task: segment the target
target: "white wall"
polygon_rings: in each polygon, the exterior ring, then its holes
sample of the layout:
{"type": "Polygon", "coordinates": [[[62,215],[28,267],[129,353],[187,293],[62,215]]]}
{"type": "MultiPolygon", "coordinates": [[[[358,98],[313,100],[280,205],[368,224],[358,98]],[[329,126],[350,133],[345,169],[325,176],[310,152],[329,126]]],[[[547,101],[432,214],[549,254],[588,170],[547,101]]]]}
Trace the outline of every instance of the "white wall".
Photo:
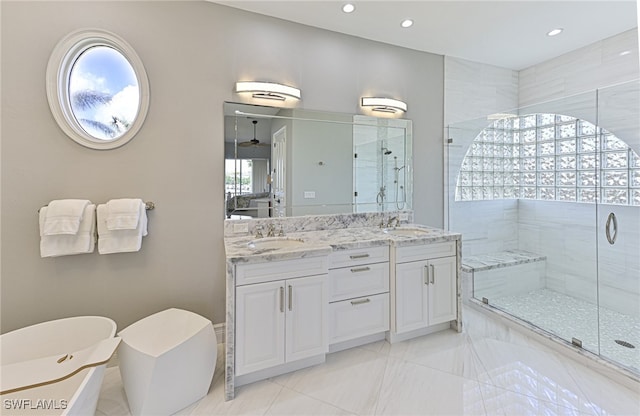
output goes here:
{"type": "Polygon", "coordinates": [[[248,100],[233,93],[234,82],[243,79],[281,82],[302,88],[301,108],[359,114],[359,96],[378,95],[400,98],[408,103],[407,118],[414,119],[415,179],[415,221],[441,227],[443,214],[442,181],[443,57],[401,48],[295,24],[200,1],[37,2],[1,1],[2,122],[1,165],[2,264],[1,323],[3,332],[45,320],[74,315],[96,314],[110,316],[122,328],[145,316],[169,307],[188,308],[218,323],[225,321],[223,225],[223,102],[248,100]],[[151,88],[151,103],[147,119],[139,134],[128,144],[112,151],[97,151],[81,147],[65,136],[54,122],[45,97],[45,69],[51,52],[59,39],[82,26],[108,29],[125,38],[139,54],[148,72],[151,88]],[[149,216],[149,233],[140,252],[102,256],[95,254],[40,259],[36,209],[56,198],[88,198],[97,203],[124,196],[138,196],[156,203],[156,208],[149,216]]]}
{"type": "Polygon", "coordinates": [[[638,67],[638,39],[637,28],[606,39],[520,71],[519,106],[525,106],[553,100],[629,81],[638,79],[640,75],[638,67]],[[627,55],[621,56],[620,52],[629,51],[627,55]]]}

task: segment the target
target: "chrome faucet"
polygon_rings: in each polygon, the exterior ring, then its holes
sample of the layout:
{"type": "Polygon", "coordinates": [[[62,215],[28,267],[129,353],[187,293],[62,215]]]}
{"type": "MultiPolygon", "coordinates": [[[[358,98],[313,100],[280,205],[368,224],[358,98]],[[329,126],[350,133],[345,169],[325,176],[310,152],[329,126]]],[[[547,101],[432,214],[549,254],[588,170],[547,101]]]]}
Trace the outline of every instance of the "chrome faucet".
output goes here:
{"type": "Polygon", "coordinates": [[[263,232],[262,234],[263,228],[263,226],[261,225],[257,225],[255,228],[256,233],[255,236],[257,238],[263,238],[263,232]]]}
{"type": "Polygon", "coordinates": [[[275,235],[275,226],[273,223],[269,223],[267,227],[267,237],[274,237],[275,235]]]}
{"type": "Polygon", "coordinates": [[[398,226],[399,226],[400,222],[398,217],[397,216],[395,217],[391,217],[388,219],[387,226],[389,228],[394,228],[398,226]]]}

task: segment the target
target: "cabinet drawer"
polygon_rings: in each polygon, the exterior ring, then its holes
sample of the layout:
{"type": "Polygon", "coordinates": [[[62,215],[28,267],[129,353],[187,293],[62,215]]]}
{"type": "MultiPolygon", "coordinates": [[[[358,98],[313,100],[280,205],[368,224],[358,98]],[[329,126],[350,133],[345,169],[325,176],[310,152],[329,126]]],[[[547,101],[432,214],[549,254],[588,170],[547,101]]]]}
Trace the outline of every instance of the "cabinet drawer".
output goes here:
{"type": "Polygon", "coordinates": [[[333,344],[353,339],[386,331],[389,329],[389,293],[382,294],[338,302],[329,304],[329,344],[333,344]]]}
{"type": "Polygon", "coordinates": [[[379,263],[329,270],[329,302],[340,301],[370,294],[377,294],[389,291],[389,262],[379,263]]]}
{"type": "Polygon", "coordinates": [[[443,243],[423,244],[419,245],[398,247],[396,250],[396,263],[400,263],[418,261],[433,258],[447,257],[456,255],[456,244],[454,240],[450,242],[443,243]]]}
{"type": "Polygon", "coordinates": [[[327,273],[327,258],[323,256],[319,257],[313,257],[260,263],[242,264],[236,265],[236,284],[237,286],[291,278],[318,275],[327,273]]]}
{"type": "Polygon", "coordinates": [[[354,266],[372,263],[385,262],[389,261],[389,246],[377,246],[375,247],[371,247],[359,249],[340,250],[332,252],[329,256],[329,269],[354,266]]]}

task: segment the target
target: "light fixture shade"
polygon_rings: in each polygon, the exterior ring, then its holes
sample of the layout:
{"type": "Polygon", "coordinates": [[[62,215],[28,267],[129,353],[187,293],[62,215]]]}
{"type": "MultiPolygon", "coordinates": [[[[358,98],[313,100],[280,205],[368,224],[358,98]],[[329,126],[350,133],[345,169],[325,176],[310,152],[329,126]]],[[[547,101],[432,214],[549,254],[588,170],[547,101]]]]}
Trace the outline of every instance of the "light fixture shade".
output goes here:
{"type": "Polygon", "coordinates": [[[370,97],[361,97],[361,105],[364,107],[372,107],[372,111],[377,111],[391,113],[395,113],[399,111],[406,112],[407,110],[407,105],[405,102],[398,100],[386,98],[370,97]]]}
{"type": "Polygon", "coordinates": [[[301,98],[301,92],[299,89],[282,84],[266,82],[240,81],[242,82],[236,82],[236,93],[252,93],[254,98],[270,99],[284,101],[288,97],[299,99],[301,98]]]}

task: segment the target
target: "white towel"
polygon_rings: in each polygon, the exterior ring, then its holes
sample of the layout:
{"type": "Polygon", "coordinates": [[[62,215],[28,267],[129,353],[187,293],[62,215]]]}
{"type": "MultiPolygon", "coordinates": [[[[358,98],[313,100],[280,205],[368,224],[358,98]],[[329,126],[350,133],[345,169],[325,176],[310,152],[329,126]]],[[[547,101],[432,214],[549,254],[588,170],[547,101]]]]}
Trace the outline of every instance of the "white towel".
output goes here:
{"type": "Polygon", "coordinates": [[[51,201],[47,207],[45,221],[43,229],[43,234],[48,236],[55,235],[74,235],[78,233],[79,229],[86,207],[90,204],[90,200],[70,199],[51,201]]]}
{"type": "Polygon", "coordinates": [[[90,253],[94,251],[95,243],[95,210],[96,208],[94,204],[89,204],[85,207],[82,219],[79,226],[78,232],[74,235],[65,234],[55,235],[45,235],[44,232],[49,207],[40,208],[39,221],[41,239],[40,244],[40,249],[41,257],[56,257],[58,256],[90,253]]]}
{"type": "Polygon", "coordinates": [[[125,198],[121,199],[116,199],[108,201],[106,205],[107,209],[106,225],[108,230],[134,230],[137,228],[140,217],[141,207],[145,203],[140,199],[130,199],[125,198]]]}
{"type": "Polygon", "coordinates": [[[121,252],[131,252],[140,250],[142,241],[142,237],[147,235],[147,217],[144,204],[141,204],[140,209],[138,225],[135,230],[108,230],[106,221],[108,214],[106,204],[100,204],[97,208],[98,247],[99,254],[109,254],[121,252]]]}

